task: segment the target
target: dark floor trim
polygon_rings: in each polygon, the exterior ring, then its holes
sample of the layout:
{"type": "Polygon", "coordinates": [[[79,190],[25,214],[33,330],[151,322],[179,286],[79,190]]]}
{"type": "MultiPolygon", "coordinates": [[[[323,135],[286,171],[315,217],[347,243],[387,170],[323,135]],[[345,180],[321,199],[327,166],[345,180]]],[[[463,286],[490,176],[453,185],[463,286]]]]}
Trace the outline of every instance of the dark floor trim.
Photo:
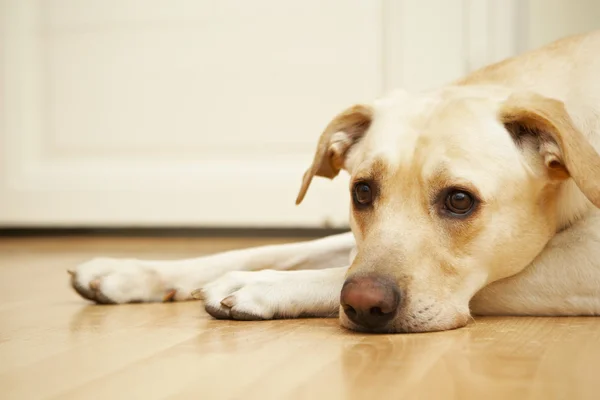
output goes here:
{"type": "Polygon", "coordinates": [[[51,228],[45,227],[13,227],[9,228],[0,228],[0,237],[50,237],[73,236],[104,237],[225,237],[320,237],[349,231],[349,229],[313,228],[243,228],[187,227],[133,228],[118,228],[96,227],[92,228],[72,227],[51,228]]]}

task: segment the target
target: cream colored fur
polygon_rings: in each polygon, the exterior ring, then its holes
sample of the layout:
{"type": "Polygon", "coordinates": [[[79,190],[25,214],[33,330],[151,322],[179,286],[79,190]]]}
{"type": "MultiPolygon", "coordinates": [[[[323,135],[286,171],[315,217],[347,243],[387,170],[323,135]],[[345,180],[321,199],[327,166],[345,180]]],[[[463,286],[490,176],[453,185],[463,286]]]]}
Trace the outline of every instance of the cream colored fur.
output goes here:
{"type": "MultiPolygon", "coordinates": [[[[322,135],[314,161],[305,176],[297,202],[305,196],[313,176],[335,177],[341,169],[347,170],[353,181],[369,175],[382,187],[377,206],[369,214],[353,209],[350,233],[307,242],[234,251],[196,259],[173,262],[97,259],[78,266],[72,273],[72,285],[84,297],[97,302],[125,303],[203,298],[206,310],[216,318],[249,319],[337,315],[339,306],[339,292],[346,276],[363,273],[380,273],[395,277],[403,293],[403,306],[387,332],[408,332],[450,329],[465,325],[471,314],[502,315],[600,315],[600,210],[600,118],[600,32],[565,39],[535,51],[481,70],[436,91],[414,94],[397,91],[370,104],[353,107],[336,117],[322,135]],[[472,186],[485,200],[481,210],[467,222],[441,218],[432,208],[431,194],[449,182],[472,186]],[[516,144],[512,128],[514,122],[528,133],[516,144]]],[[[341,312],[341,325],[358,330],[341,312]]]]}

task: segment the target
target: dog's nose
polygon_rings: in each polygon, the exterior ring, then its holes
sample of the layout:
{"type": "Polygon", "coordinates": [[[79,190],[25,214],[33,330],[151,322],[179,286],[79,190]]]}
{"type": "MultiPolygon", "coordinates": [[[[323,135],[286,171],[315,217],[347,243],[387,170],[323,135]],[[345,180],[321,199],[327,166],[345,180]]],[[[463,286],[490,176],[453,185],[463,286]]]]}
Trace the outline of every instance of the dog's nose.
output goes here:
{"type": "Polygon", "coordinates": [[[361,276],[347,279],[342,288],[340,302],[345,313],[352,322],[365,328],[378,328],[382,327],[393,318],[400,304],[401,298],[400,292],[395,282],[384,278],[373,276],[361,276]]]}

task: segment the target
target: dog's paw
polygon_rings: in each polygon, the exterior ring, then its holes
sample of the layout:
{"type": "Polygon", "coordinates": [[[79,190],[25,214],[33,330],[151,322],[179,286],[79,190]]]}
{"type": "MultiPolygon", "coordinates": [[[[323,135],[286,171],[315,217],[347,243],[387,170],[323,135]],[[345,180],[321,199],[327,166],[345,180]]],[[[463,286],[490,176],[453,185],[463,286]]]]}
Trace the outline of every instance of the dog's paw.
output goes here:
{"type": "Polygon", "coordinates": [[[221,319],[248,320],[261,320],[295,316],[283,309],[286,305],[282,276],[280,271],[265,270],[256,272],[236,271],[228,273],[193,293],[194,297],[203,299],[207,313],[216,318],[221,319]]]}
{"type": "Polygon", "coordinates": [[[73,271],[68,271],[71,276],[71,285],[78,294],[84,298],[102,304],[118,304],[138,302],[157,302],[174,300],[178,293],[172,288],[166,287],[158,272],[142,265],[138,260],[126,259],[99,258],[79,265],[73,271]]]}

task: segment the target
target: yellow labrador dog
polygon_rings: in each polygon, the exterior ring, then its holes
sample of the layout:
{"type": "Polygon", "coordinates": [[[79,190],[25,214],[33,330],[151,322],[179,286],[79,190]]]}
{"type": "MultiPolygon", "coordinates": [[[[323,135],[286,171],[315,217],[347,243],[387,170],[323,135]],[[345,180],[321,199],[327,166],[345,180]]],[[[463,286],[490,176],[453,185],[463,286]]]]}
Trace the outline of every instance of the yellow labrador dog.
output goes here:
{"type": "Polygon", "coordinates": [[[339,315],[341,324],[349,329],[376,332],[418,332],[452,329],[466,325],[472,313],[482,315],[600,315],[600,147],[600,32],[564,39],[541,49],[476,71],[467,78],[434,91],[416,94],[398,92],[369,104],[352,106],[333,119],[320,138],[313,163],[304,176],[297,202],[301,202],[314,176],[334,178],[342,168],[350,174],[351,233],[306,242],[233,251],[195,259],[174,262],[108,259],[91,260],[71,271],[72,285],[81,296],[99,303],[158,302],[203,297],[206,311],[216,318],[246,320],[339,315]]]}

